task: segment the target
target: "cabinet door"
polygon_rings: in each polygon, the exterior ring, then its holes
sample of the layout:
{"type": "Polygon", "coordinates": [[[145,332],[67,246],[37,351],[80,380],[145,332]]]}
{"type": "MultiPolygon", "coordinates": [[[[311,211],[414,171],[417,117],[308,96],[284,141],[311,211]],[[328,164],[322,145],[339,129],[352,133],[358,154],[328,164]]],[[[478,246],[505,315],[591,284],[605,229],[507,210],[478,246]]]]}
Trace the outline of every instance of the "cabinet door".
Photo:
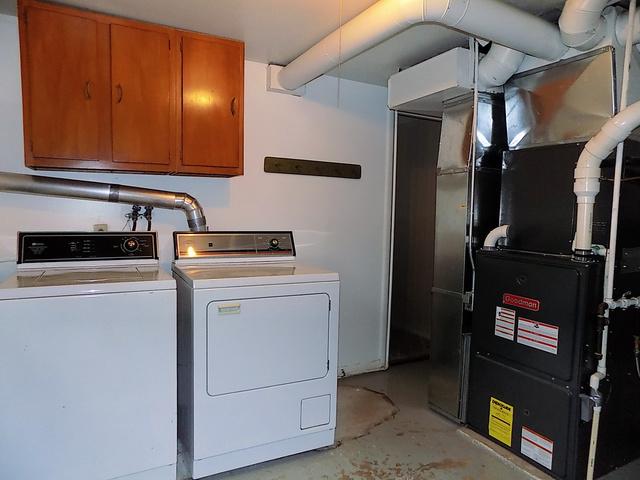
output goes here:
{"type": "Polygon", "coordinates": [[[104,90],[103,81],[100,76],[97,52],[99,47],[97,22],[91,19],[35,8],[28,8],[22,17],[23,41],[23,69],[25,112],[25,136],[28,140],[26,147],[28,166],[38,166],[37,157],[52,159],[92,161],[100,159],[100,118],[105,112],[99,96],[104,90]]]}
{"type": "Polygon", "coordinates": [[[237,175],[242,173],[243,159],[243,109],[244,45],[238,42],[194,35],[183,35],[182,40],[182,155],[178,173],[205,173],[224,175],[237,175]]]}
{"type": "Polygon", "coordinates": [[[171,35],[167,32],[150,30],[115,24],[111,24],[112,123],[112,136],[113,162],[117,164],[138,164],[149,167],[141,170],[153,170],[153,165],[163,166],[165,172],[172,161],[171,149],[174,144],[171,125],[172,86],[171,75],[171,35]]]}

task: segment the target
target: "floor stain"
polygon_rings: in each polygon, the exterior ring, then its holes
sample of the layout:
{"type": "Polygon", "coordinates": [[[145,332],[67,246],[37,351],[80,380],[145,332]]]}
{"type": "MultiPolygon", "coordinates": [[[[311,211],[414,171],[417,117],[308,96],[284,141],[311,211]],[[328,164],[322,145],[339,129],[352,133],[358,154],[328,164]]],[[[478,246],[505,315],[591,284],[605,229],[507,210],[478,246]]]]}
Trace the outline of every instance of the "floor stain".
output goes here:
{"type": "Polygon", "coordinates": [[[389,397],[383,393],[364,387],[358,387],[347,385],[340,385],[338,392],[338,418],[336,436],[338,445],[346,441],[358,439],[370,434],[373,429],[394,418],[399,410],[389,397]]]}
{"type": "Polygon", "coordinates": [[[448,458],[442,460],[425,464],[412,465],[401,463],[396,463],[392,466],[387,465],[388,458],[380,463],[375,460],[365,460],[358,462],[351,462],[356,470],[348,474],[342,470],[339,480],[353,480],[357,479],[368,480],[425,480],[428,478],[435,478],[434,471],[445,471],[463,468],[468,464],[464,461],[448,458]]]}

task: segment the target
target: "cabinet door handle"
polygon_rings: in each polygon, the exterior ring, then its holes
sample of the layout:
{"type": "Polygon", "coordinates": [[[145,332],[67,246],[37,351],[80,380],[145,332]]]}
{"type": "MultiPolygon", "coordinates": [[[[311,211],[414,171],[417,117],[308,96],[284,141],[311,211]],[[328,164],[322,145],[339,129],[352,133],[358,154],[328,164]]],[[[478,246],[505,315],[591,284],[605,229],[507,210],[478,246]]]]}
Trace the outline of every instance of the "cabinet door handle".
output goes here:
{"type": "Polygon", "coordinates": [[[117,94],[116,99],[116,103],[118,104],[122,102],[123,98],[123,88],[121,84],[117,84],[116,87],[116,92],[117,94]]]}
{"type": "Polygon", "coordinates": [[[230,109],[232,116],[235,116],[237,112],[237,98],[235,97],[233,97],[230,104],[230,109]]]}
{"type": "Polygon", "coordinates": [[[92,83],[89,79],[87,82],[86,80],[84,91],[85,99],[87,100],[91,100],[92,96],[91,89],[91,83],[92,83]]]}

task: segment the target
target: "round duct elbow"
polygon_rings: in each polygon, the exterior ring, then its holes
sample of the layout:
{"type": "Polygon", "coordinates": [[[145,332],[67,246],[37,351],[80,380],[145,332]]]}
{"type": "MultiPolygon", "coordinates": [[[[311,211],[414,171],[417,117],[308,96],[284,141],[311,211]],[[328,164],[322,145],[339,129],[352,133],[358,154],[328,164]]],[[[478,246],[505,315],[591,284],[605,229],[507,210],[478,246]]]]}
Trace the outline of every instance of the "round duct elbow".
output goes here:
{"type": "Polygon", "coordinates": [[[608,2],[607,0],[567,0],[558,23],[562,40],[564,44],[572,48],[585,51],[594,47],[600,43],[606,36],[606,19],[601,15],[608,2]]]}
{"type": "Polygon", "coordinates": [[[515,74],[525,58],[525,54],[516,50],[511,49],[498,44],[493,44],[490,50],[480,62],[478,68],[478,78],[479,88],[489,88],[502,86],[515,74]]]}

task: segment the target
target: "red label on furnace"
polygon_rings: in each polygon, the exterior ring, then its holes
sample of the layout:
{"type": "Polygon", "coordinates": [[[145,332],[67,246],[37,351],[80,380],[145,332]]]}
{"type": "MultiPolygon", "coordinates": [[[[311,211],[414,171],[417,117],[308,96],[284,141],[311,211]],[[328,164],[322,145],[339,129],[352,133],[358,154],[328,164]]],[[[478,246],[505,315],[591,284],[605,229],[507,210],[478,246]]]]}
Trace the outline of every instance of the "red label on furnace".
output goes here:
{"type": "Polygon", "coordinates": [[[505,304],[530,310],[533,311],[539,311],[540,307],[540,303],[538,300],[520,296],[512,294],[504,293],[502,301],[505,304]]]}

